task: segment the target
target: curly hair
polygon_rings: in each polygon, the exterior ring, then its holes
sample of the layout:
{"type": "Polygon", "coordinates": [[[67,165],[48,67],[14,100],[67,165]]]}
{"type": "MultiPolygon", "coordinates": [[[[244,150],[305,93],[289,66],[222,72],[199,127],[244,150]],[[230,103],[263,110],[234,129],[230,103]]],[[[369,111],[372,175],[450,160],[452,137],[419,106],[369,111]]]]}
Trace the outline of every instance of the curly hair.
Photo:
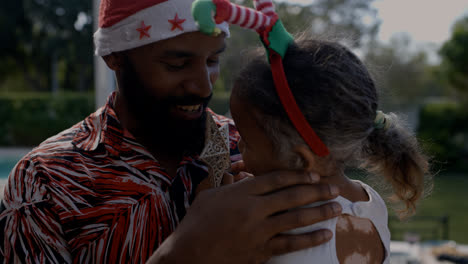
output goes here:
{"type": "MultiPolygon", "coordinates": [[[[303,37],[298,39],[289,47],[284,59],[283,64],[289,85],[300,109],[313,129],[330,150],[330,156],[336,165],[343,170],[350,167],[363,168],[372,173],[382,175],[392,186],[394,199],[405,203],[405,209],[399,212],[401,217],[408,216],[414,213],[416,203],[425,193],[425,177],[430,176],[428,159],[422,151],[416,138],[394,113],[387,115],[387,120],[392,125],[386,129],[375,129],[374,122],[378,105],[378,96],[373,78],[359,58],[348,49],[337,42],[325,41],[303,37]]],[[[254,115],[263,130],[274,144],[278,158],[287,161],[291,168],[299,169],[303,164],[300,158],[292,149],[296,144],[305,144],[293,126],[282,106],[275,89],[270,68],[263,52],[257,51],[253,58],[237,77],[232,94],[243,99],[255,110],[254,115]]]]}

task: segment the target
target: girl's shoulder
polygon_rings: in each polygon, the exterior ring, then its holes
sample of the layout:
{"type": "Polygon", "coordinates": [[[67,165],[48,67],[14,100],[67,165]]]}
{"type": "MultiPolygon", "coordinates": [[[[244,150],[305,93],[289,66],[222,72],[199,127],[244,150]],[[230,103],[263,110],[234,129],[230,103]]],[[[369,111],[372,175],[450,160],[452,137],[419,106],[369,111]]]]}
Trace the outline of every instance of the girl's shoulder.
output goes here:
{"type": "Polygon", "coordinates": [[[342,197],[338,199],[343,208],[343,215],[338,218],[336,225],[336,252],[339,263],[374,263],[388,263],[390,237],[390,233],[388,227],[388,215],[385,203],[379,194],[370,186],[360,181],[353,181],[354,185],[361,188],[367,196],[366,199],[360,199],[354,202],[342,197]]]}
{"type": "Polygon", "coordinates": [[[352,182],[360,186],[367,196],[367,200],[363,201],[352,202],[352,208],[353,214],[359,217],[368,218],[373,220],[373,221],[381,223],[382,225],[387,226],[388,222],[388,211],[385,202],[377,191],[367,184],[361,181],[357,180],[352,180],[352,182]]]}

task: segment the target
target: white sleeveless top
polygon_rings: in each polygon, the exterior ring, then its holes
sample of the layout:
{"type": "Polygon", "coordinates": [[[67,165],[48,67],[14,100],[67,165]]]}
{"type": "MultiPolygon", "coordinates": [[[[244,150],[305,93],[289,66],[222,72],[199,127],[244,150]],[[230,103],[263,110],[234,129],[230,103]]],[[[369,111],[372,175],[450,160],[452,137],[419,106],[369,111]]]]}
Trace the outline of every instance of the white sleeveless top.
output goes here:
{"type": "MultiPolygon", "coordinates": [[[[355,181],[362,185],[369,197],[369,201],[352,202],[345,198],[340,196],[332,200],[339,203],[343,208],[342,213],[362,218],[367,218],[372,222],[379,234],[386,252],[383,264],[389,264],[390,246],[390,233],[388,227],[388,214],[386,206],[383,200],[378,193],[369,186],[359,181],[355,181]]],[[[286,232],[286,234],[299,234],[306,233],[322,229],[328,229],[333,232],[333,239],[324,244],[311,248],[274,257],[266,263],[271,264],[339,264],[338,258],[336,252],[336,228],[338,217],[308,226],[296,229],[286,232]]],[[[311,204],[305,207],[312,207],[322,205],[331,201],[326,202],[320,202],[311,204]]]]}

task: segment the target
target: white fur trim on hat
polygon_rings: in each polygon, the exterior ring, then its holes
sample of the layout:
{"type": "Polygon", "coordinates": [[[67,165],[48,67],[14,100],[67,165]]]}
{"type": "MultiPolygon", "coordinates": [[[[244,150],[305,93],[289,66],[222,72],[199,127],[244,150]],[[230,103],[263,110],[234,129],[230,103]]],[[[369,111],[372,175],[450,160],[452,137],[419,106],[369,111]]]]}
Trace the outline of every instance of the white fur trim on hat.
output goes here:
{"type": "MultiPolygon", "coordinates": [[[[198,27],[193,18],[191,12],[191,7],[193,0],[169,0],[149,7],[129,16],[109,27],[103,28],[100,27],[94,34],[95,54],[99,56],[104,56],[116,52],[131,49],[162,40],[171,38],[184,33],[198,31],[198,27]],[[186,19],[181,25],[183,30],[177,28],[172,31],[172,24],[168,21],[174,19],[176,15],[180,19],[186,19]],[[140,33],[137,29],[142,28],[142,21],[147,26],[151,26],[147,32],[149,36],[144,36],[140,39],[140,33]]],[[[223,23],[216,26],[229,37],[229,27],[227,23],[223,23]]]]}

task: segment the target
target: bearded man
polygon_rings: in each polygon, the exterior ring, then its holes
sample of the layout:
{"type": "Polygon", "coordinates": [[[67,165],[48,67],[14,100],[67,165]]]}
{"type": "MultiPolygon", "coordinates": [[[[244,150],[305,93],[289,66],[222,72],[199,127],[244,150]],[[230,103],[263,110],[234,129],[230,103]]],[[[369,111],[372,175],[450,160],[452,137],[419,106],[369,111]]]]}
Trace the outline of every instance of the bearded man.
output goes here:
{"type": "Polygon", "coordinates": [[[232,120],[215,114],[207,108],[219,70],[219,57],[226,48],[225,39],[229,34],[227,24],[217,26],[224,33],[216,37],[200,33],[190,11],[192,0],[102,0],[100,8],[99,29],[95,34],[96,54],[102,57],[116,75],[118,90],[110,95],[107,104],[78,124],[48,139],[23,158],[10,174],[0,215],[0,257],[7,263],[143,263],[149,260],[154,263],[261,263],[273,256],[324,243],[330,239],[330,232],[323,230],[309,234],[293,236],[279,234],[287,230],[312,224],[340,214],[340,208],[329,204],[316,208],[289,210],[313,202],[332,199],[338,195],[337,187],[315,184],[320,176],[296,172],[278,171],[196,193],[197,186],[209,177],[213,165],[200,158],[208,143],[207,124],[216,124],[215,128],[223,129],[227,141],[226,152],[232,163],[241,160],[237,147],[239,136],[232,120]]]}

